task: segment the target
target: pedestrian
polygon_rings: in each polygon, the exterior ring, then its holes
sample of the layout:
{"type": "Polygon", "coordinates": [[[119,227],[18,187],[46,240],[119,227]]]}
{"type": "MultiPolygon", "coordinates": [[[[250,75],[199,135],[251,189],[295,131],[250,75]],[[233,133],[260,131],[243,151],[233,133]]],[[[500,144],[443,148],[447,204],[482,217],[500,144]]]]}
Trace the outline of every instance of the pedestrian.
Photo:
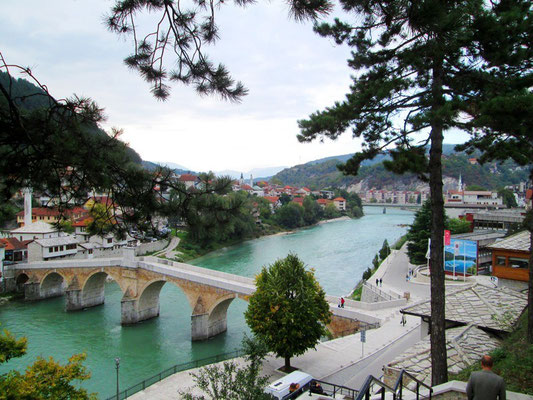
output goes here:
{"type": "Polygon", "coordinates": [[[406,277],[406,282],[410,281],[409,280],[409,274],[407,274],[406,277]]]}
{"type": "Polygon", "coordinates": [[[471,374],[466,388],[468,400],[506,400],[506,396],[505,383],[502,377],[499,376],[492,371],[493,363],[492,356],[484,355],[481,360],[481,364],[482,370],[473,372],[471,374]]]}
{"type": "Polygon", "coordinates": [[[379,281],[380,286],[382,287],[382,278],[380,278],[379,281]]]}
{"type": "Polygon", "coordinates": [[[403,326],[407,325],[406,324],[406,319],[405,314],[402,313],[401,324],[403,326]]]}
{"type": "Polygon", "coordinates": [[[380,279],[376,278],[376,286],[379,286],[379,280],[380,279]]]}
{"type": "Polygon", "coordinates": [[[342,296],[341,299],[341,308],[344,308],[345,300],[342,296]]]}

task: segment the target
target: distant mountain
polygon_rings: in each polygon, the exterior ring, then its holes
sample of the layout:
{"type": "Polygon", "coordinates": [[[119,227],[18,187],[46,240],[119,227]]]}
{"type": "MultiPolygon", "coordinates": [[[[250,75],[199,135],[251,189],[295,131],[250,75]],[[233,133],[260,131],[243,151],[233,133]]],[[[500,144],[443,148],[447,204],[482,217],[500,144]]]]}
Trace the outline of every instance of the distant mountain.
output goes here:
{"type": "MultiPolygon", "coordinates": [[[[382,162],[389,157],[385,155],[379,156],[369,162],[364,162],[361,167],[358,176],[345,176],[337,170],[337,165],[347,160],[352,155],[348,154],[334,157],[329,157],[288,168],[278,173],[272,178],[281,181],[284,185],[299,186],[306,186],[312,189],[320,189],[330,187],[344,187],[355,186],[360,190],[372,188],[403,190],[415,190],[423,184],[414,174],[397,175],[385,169],[382,162]]],[[[443,180],[453,187],[460,174],[465,185],[477,184],[489,190],[496,190],[504,186],[528,180],[528,169],[519,166],[509,161],[503,163],[471,164],[469,158],[477,156],[454,151],[455,144],[445,144],[443,148],[443,180]]]]}
{"type": "MultiPolygon", "coordinates": [[[[6,72],[0,71],[0,82],[3,87],[10,87],[12,97],[18,99],[14,102],[19,106],[21,110],[32,111],[40,109],[48,109],[50,106],[50,100],[47,94],[40,88],[23,78],[16,78],[12,77],[6,72]]],[[[104,137],[108,136],[106,132],[94,123],[86,123],[83,127],[85,131],[96,136],[100,136],[104,137]]],[[[137,164],[141,164],[142,160],[139,154],[129,146],[126,146],[126,151],[132,162],[137,164]]],[[[4,101],[3,95],[0,100],[4,101]]]]}
{"type": "Polygon", "coordinates": [[[251,170],[244,172],[246,171],[225,170],[216,172],[216,176],[229,176],[235,179],[239,179],[242,173],[245,180],[249,179],[252,174],[254,181],[261,179],[267,179],[271,177],[287,167],[275,167],[255,168],[251,170]]]}

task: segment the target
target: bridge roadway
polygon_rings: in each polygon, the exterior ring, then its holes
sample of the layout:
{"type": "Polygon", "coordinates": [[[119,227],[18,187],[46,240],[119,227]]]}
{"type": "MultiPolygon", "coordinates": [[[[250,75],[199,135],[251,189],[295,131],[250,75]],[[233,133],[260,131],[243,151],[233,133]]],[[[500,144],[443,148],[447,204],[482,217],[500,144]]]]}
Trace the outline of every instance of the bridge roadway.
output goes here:
{"type": "MultiPolygon", "coordinates": [[[[66,259],[58,261],[48,261],[17,264],[15,273],[18,290],[24,291],[26,300],[38,300],[57,296],[66,295],[66,311],[78,310],[103,304],[105,300],[104,288],[105,280],[109,277],[116,281],[123,293],[121,304],[121,324],[133,324],[159,315],[159,296],[161,289],[166,282],[171,282],[183,290],[191,306],[191,340],[205,340],[227,330],[227,310],[232,300],[238,297],[247,301],[256,288],[254,279],[154,257],[134,257],[133,252],[126,249],[124,257],[83,259],[66,259]]],[[[335,337],[347,331],[355,332],[364,326],[380,323],[380,319],[368,311],[356,308],[355,302],[347,301],[344,308],[337,307],[341,299],[336,296],[326,296],[332,313],[332,321],[327,327],[335,337]]]]}

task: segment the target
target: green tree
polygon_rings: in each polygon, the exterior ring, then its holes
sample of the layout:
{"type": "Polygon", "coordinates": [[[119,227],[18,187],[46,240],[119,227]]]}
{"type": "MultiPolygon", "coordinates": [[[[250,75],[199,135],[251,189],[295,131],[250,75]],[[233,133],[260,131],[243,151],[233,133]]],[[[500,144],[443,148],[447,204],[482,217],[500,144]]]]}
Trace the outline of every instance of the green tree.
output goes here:
{"type": "Polygon", "coordinates": [[[476,184],[470,184],[472,185],[468,185],[466,188],[467,191],[485,191],[488,190],[484,187],[480,185],[476,184]]]}
{"type": "Polygon", "coordinates": [[[304,211],[303,207],[298,204],[292,202],[282,206],[276,211],[275,215],[275,219],[279,225],[285,228],[292,229],[297,228],[303,226],[304,222],[303,217],[304,211]]]}
{"type": "Polygon", "coordinates": [[[451,218],[447,220],[447,228],[450,230],[451,234],[458,234],[471,232],[472,228],[471,227],[471,223],[465,219],[451,218]]]}
{"type": "Polygon", "coordinates": [[[382,261],[383,260],[388,257],[388,256],[391,252],[391,250],[387,240],[385,239],[383,243],[382,247],[379,252],[379,257],[382,261]]]}
{"type": "Polygon", "coordinates": [[[191,373],[197,387],[207,395],[195,396],[188,392],[180,391],[181,398],[185,400],[204,400],[208,399],[227,400],[247,400],[251,399],[264,400],[271,400],[271,396],[266,394],[264,390],[268,383],[268,376],[260,376],[262,361],[267,353],[266,346],[261,342],[255,339],[251,339],[245,336],[243,340],[243,349],[246,353],[244,366],[240,366],[236,363],[232,361],[228,362],[224,362],[222,366],[213,365],[205,367],[197,373],[191,373]]]}
{"type": "Polygon", "coordinates": [[[282,193],[279,199],[280,203],[283,205],[289,204],[292,200],[291,196],[286,193],[282,193]]]}
{"type": "Polygon", "coordinates": [[[509,208],[514,208],[518,206],[516,199],[513,192],[511,190],[503,188],[498,191],[498,197],[502,198],[503,202],[504,205],[509,208]]]}
{"type": "Polygon", "coordinates": [[[263,267],[261,272],[256,278],[256,291],[250,298],[248,309],[245,313],[246,322],[254,334],[272,351],[278,356],[285,358],[285,370],[290,371],[290,358],[302,354],[310,348],[314,347],[326,332],[325,325],[330,322],[330,315],[329,306],[325,298],[325,293],[317,281],[312,270],[307,270],[301,260],[295,254],[290,254],[284,259],[280,259],[267,267],[263,267]]]}
{"type": "Polygon", "coordinates": [[[315,199],[310,196],[306,196],[304,199],[303,204],[304,211],[303,216],[304,221],[306,225],[310,225],[314,224],[319,221],[323,213],[322,209],[315,199]]]}
{"type": "Polygon", "coordinates": [[[324,209],[324,216],[326,219],[330,219],[337,218],[341,216],[341,214],[335,205],[336,204],[330,203],[326,205],[324,209]]]}
{"type": "MultiPolygon", "coordinates": [[[[86,357],[85,354],[78,354],[71,357],[65,366],[60,364],[51,358],[47,360],[40,357],[22,373],[18,371],[11,371],[0,376],[0,399],[11,400],[31,400],[64,399],[81,400],[96,399],[96,394],[88,394],[86,389],[79,388],[73,385],[73,381],[80,380],[86,380],[90,378],[90,374],[82,364],[86,357]]],[[[5,329],[0,337],[0,364],[7,362],[12,358],[20,357],[26,353],[27,342],[26,338],[17,339],[5,329]]]]}
{"type": "Polygon", "coordinates": [[[430,237],[431,223],[431,214],[432,214],[430,201],[426,201],[418,211],[416,212],[414,220],[409,229],[407,235],[408,244],[407,247],[407,253],[412,264],[422,264],[426,263],[426,255],[428,247],[428,241],[430,237]]]}
{"type": "MultiPolygon", "coordinates": [[[[517,95],[507,107],[497,100],[500,92],[523,95],[519,99],[530,97],[531,58],[519,66],[520,71],[516,73],[515,61],[521,62],[522,53],[530,53],[528,42],[531,38],[530,2],[518,0],[501,2],[427,0],[412,2],[395,1],[339,0],[344,10],[357,16],[353,21],[320,24],[315,28],[319,34],[332,38],[338,43],[348,43],[354,50],[348,64],[355,70],[350,92],[345,99],[299,123],[301,141],[310,141],[326,136],[334,140],[351,126],[353,136],[364,138],[363,150],[340,168],[346,174],[357,174],[361,162],[387,150],[393,159],[384,162],[388,169],[398,173],[413,172],[423,179],[429,181],[432,213],[429,232],[431,237],[431,347],[432,385],[447,382],[447,364],[445,336],[443,248],[444,214],[442,172],[442,147],[444,132],[452,128],[467,129],[474,137],[500,129],[505,131],[503,115],[514,118],[517,95]],[[510,39],[506,28],[511,21],[514,38],[510,39]],[[507,46],[493,47],[498,40],[507,46]],[[429,159],[424,155],[429,144],[429,159]]],[[[527,130],[522,127],[521,140],[526,143],[527,130]]],[[[527,114],[524,105],[520,104],[518,108],[527,114]]]]}

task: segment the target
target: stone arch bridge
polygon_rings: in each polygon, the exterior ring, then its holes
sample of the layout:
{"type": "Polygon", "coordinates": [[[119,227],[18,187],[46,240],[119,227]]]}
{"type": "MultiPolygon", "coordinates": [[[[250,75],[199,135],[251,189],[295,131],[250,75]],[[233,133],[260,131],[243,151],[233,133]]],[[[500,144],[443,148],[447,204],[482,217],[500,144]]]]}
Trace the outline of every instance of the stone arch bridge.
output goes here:
{"type": "MultiPolygon", "coordinates": [[[[15,276],[18,290],[23,291],[26,300],[37,300],[66,295],[66,311],[73,311],[100,305],[105,302],[104,283],[109,276],[118,284],[123,294],[121,302],[121,322],[124,326],[159,316],[159,294],[164,284],[168,282],[175,284],[184,292],[192,309],[191,324],[191,337],[193,341],[207,339],[225,331],[227,327],[227,310],[231,302],[236,298],[247,299],[255,290],[255,284],[253,279],[153,257],[134,257],[133,251],[126,249],[124,257],[81,260],[69,260],[37,262],[16,265],[15,276]]],[[[335,337],[345,331],[356,331],[365,325],[379,323],[379,318],[348,308],[337,308],[339,297],[327,296],[332,314],[332,321],[328,328],[335,337]]]]}

